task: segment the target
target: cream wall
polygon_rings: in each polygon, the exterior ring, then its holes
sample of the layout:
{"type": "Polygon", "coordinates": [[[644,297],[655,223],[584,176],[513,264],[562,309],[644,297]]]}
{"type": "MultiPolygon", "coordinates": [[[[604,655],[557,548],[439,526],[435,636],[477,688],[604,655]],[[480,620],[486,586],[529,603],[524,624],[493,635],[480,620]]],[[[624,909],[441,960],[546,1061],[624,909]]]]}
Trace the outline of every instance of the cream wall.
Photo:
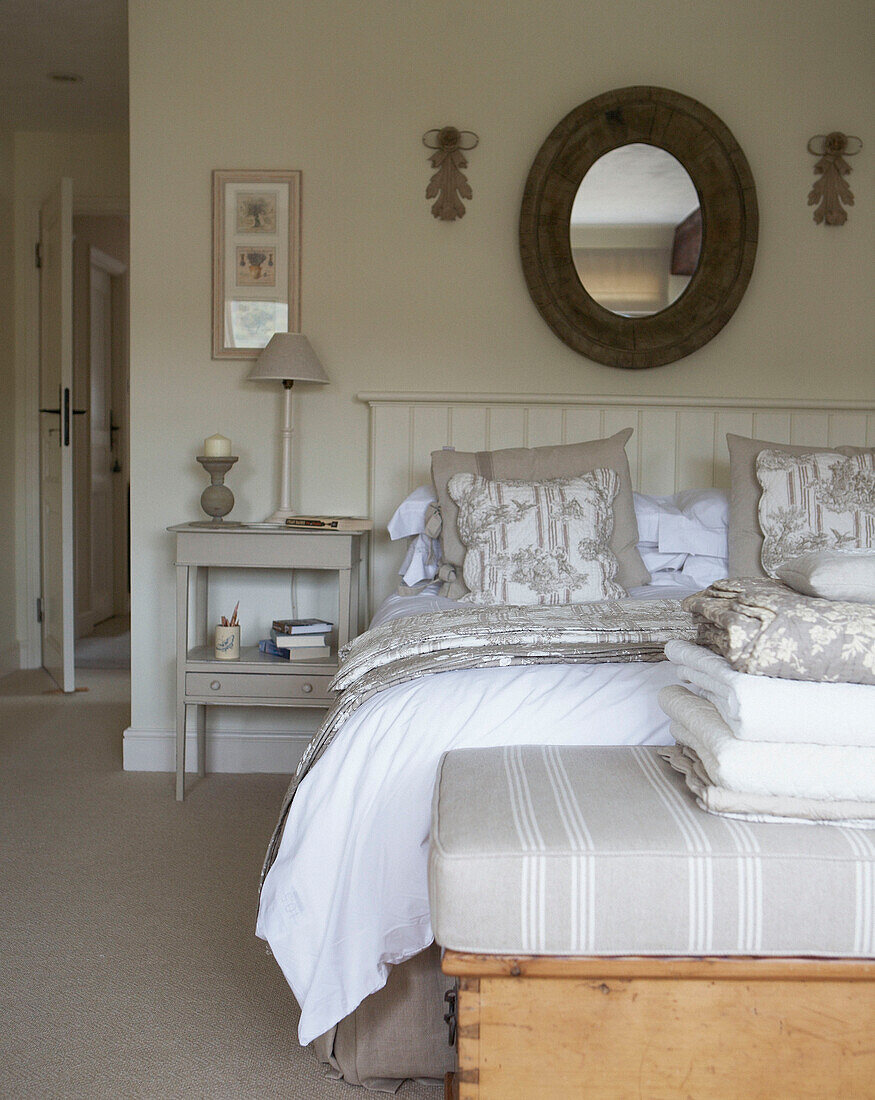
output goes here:
{"type": "Polygon", "coordinates": [[[14,302],[13,287],[13,137],[11,133],[0,131],[0,472],[0,516],[4,517],[0,529],[0,645],[0,675],[18,667],[20,656],[16,630],[15,582],[15,529],[14,518],[15,496],[14,472],[15,468],[14,377],[15,351],[13,313],[14,302]]]}
{"type": "Polygon", "coordinates": [[[247,364],[210,360],[210,170],[217,168],[295,168],[303,170],[303,327],[332,379],[328,387],[300,392],[294,498],[300,509],[361,513],[367,506],[367,415],[354,394],[369,389],[847,398],[872,397],[873,312],[871,308],[875,215],[873,176],[873,7],[869,0],[747,2],[728,0],[641,2],[462,0],[130,0],[132,269],[133,729],[160,733],[173,726],[173,546],[164,526],[196,515],[204,479],[194,460],[199,440],[216,430],[231,436],[240,459],[229,480],[237,497],[236,518],[259,519],[269,512],[278,475],[274,442],[280,414],[279,392],[245,381],[247,364]],[[517,221],[522,188],[533,156],[553,125],[574,106],[605,90],[634,83],[664,85],[700,100],[724,119],[746,152],[757,183],[761,217],[760,248],[750,287],[732,321],[711,343],[682,362],[650,371],[626,372],[594,364],[563,346],[543,323],[526,293],[517,252],[517,221]],[[815,227],[805,200],[813,178],[807,139],[837,127],[864,139],[850,180],[858,200],[844,229],[815,227]],[[447,123],[480,134],[467,171],[474,195],[461,222],[445,224],[432,219],[424,194],[430,172],[420,135],[447,123]]]}
{"type": "MultiPolygon", "coordinates": [[[[34,246],[39,236],[39,206],[63,175],[73,179],[74,210],[84,213],[121,213],[128,208],[128,155],[126,133],[92,133],[16,132],[13,136],[13,218],[14,324],[15,558],[16,633],[23,667],[34,667],[40,664],[39,629],[35,619],[36,598],[39,594],[38,441],[38,327],[39,283],[34,261],[34,246]]],[[[9,580],[0,570],[1,598],[9,580]]]]}

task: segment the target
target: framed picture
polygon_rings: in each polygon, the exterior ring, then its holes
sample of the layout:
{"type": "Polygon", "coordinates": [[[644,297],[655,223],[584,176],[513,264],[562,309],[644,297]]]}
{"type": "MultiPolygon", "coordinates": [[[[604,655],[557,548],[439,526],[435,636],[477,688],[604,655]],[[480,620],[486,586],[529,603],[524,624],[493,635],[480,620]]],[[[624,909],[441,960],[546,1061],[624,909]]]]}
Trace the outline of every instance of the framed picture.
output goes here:
{"type": "Polygon", "coordinates": [[[216,170],[212,173],[213,191],[213,264],[212,357],[219,359],[255,359],[275,332],[297,332],[300,326],[301,171],[248,171],[216,170]]]}

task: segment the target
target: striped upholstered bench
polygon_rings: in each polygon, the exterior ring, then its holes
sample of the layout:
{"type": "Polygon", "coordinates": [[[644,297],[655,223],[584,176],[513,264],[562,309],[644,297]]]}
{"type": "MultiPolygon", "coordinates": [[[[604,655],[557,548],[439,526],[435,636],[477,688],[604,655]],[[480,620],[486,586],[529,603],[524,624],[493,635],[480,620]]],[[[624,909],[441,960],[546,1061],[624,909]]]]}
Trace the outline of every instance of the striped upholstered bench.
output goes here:
{"type": "Polygon", "coordinates": [[[446,973],[457,976],[457,1071],[446,1092],[463,1100],[593,1097],[810,1098],[875,1097],[875,833],[822,825],[754,824],[708,814],[698,809],[682,782],[652,747],[536,747],[452,751],[441,760],[434,798],[429,876],[432,922],[446,973]]]}

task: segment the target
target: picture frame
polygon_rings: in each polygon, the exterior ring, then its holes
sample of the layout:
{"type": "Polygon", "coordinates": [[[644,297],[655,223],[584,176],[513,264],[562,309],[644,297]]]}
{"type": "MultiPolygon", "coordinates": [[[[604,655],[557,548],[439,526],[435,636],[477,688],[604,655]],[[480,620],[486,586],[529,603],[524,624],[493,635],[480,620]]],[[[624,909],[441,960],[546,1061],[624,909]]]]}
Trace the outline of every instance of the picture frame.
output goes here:
{"type": "Polygon", "coordinates": [[[274,333],[300,331],[301,209],[301,172],[297,170],[213,170],[212,177],[213,267],[212,357],[216,359],[255,360],[274,333]]]}

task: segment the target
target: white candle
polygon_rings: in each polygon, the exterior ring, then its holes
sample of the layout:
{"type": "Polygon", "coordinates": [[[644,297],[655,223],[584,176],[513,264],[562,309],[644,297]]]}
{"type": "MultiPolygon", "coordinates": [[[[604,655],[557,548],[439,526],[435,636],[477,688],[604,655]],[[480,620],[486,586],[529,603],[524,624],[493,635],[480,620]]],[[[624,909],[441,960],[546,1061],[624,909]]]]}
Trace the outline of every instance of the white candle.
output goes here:
{"type": "Polygon", "coordinates": [[[215,434],[205,439],[203,455],[206,457],[218,457],[231,456],[231,440],[220,434],[215,434]]]}

